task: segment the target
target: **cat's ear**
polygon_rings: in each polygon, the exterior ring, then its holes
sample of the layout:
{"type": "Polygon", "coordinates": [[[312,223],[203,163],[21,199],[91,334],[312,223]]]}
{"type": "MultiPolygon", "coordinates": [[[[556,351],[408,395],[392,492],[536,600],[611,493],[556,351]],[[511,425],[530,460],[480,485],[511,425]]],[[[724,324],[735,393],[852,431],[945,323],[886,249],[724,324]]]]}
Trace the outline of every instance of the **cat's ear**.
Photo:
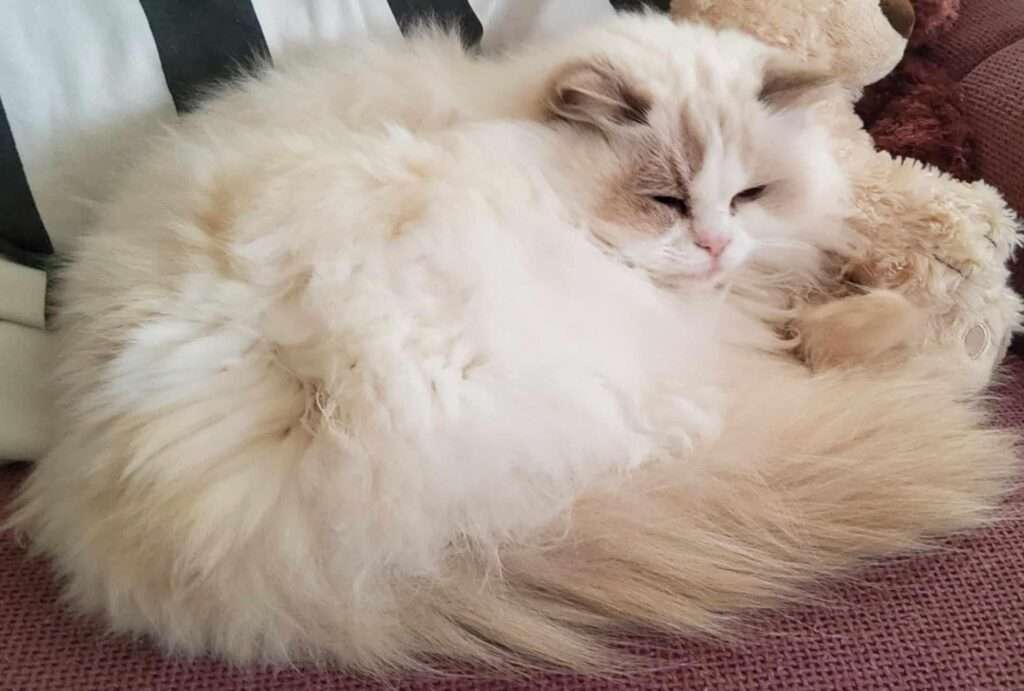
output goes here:
{"type": "Polygon", "coordinates": [[[824,69],[818,66],[806,64],[784,54],[776,54],[768,58],[763,69],[763,78],[759,98],[763,102],[774,108],[783,109],[808,105],[823,99],[831,92],[837,83],[834,77],[824,69]]]}
{"type": "Polygon", "coordinates": [[[651,98],[626,76],[606,62],[596,60],[571,64],[557,75],[548,90],[547,105],[550,115],[569,122],[596,127],[601,130],[647,124],[647,116],[651,106],[651,98]]]}

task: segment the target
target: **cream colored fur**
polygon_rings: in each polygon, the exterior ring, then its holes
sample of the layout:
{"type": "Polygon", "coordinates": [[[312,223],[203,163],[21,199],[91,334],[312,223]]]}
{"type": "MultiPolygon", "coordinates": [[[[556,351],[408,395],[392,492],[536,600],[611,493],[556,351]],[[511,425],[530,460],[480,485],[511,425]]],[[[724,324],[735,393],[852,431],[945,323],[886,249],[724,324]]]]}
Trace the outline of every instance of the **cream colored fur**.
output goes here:
{"type": "Polygon", "coordinates": [[[803,310],[795,321],[795,328],[801,334],[800,351],[804,360],[815,370],[840,367],[877,365],[888,360],[895,365],[907,356],[906,350],[913,350],[920,346],[915,341],[924,330],[924,314],[898,293],[882,290],[815,305],[803,310]]]}
{"type": "Polygon", "coordinates": [[[827,69],[848,88],[859,89],[884,77],[902,58],[913,21],[913,9],[909,0],[789,0],[760,4],[739,0],[673,0],[671,6],[673,15],[682,20],[706,22],[717,27],[737,29],[748,32],[769,44],[784,48],[799,59],[818,64],[827,69]],[[904,20],[894,21],[895,17],[904,15],[904,20]]]}
{"type": "Polygon", "coordinates": [[[13,520],[54,563],[77,610],[102,615],[115,630],[149,634],[173,650],[245,661],[328,660],[369,670],[424,666],[443,656],[501,665],[549,663],[597,671],[615,665],[606,645],[637,626],[682,633],[725,634],[734,615],[799,597],[802,587],[868,559],[919,548],[935,538],[989,521],[1015,470],[1013,438],[990,428],[981,409],[923,358],[903,369],[810,372],[787,356],[773,325],[750,316],[774,314],[830,267],[828,257],[846,245],[844,181],[802,105],[780,110],[756,103],[775,54],[750,39],[651,18],[623,18],[578,37],[495,63],[463,58],[448,41],[359,48],[339,57],[284,68],[225,94],[165,138],[106,207],[64,276],[58,330],[56,442],[26,482],[13,520]],[[728,121],[717,116],[744,98],[747,115],[735,141],[782,127],[797,157],[777,169],[787,183],[728,222],[750,244],[749,262],[706,278],[665,281],[659,265],[623,263],[638,236],[637,218],[690,253],[690,223],[670,218],[635,193],[636,217],[622,218],[619,174],[638,154],[637,142],[671,142],[683,103],[705,97],[709,146],[702,178],[742,190],[728,121]],[[597,60],[651,98],[641,123],[615,115],[636,103],[602,80],[595,94],[604,106],[562,123],[580,97],[558,80],[568,65],[597,60]]]}

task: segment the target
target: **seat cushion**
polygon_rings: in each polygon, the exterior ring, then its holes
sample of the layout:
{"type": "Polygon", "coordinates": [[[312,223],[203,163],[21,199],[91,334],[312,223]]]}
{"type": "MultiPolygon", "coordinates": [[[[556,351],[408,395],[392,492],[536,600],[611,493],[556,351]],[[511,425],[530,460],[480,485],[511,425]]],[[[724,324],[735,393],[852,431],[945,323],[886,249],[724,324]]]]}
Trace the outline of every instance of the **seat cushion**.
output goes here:
{"type": "MultiPolygon", "coordinates": [[[[974,134],[975,158],[980,175],[1004,194],[1010,206],[1024,216],[1024,37],[985,59],[967,74],[961,83],[963,97],[962,110],[974,134]]],[[[1012,266],[1012,282],[1015,289],[1024,295],[1024,258],[1019,253],[1012,266]]],[[[1017,336],[1012,349],[1019,354],[1024,354],[1024,337],[1017,336]]],[[[1019,10],[1024,23],[1024,0],[1020,1],[1019,10]]]]}
{"type": "MultiPolygon", "coordinates": [[[[984,60],[965,76],[961,83],[963,98],[962,108],[974,134],[978,166],[982,177],[1002,191],[1013,208],[1024,215],[1024,37],[984,60]]],[[[1019,3],[1019,11],[1024,18],[1024,3],[1019,3]]]]}
{"type": "Polygon", "coordinates": [[[942,64],[948,68],[955,79],[961,79],[989,57],[1024,37],[1024,4],[1019,0],[963,0],[959,19],[952,29],[933,49],[933,55],[942,64]]]}

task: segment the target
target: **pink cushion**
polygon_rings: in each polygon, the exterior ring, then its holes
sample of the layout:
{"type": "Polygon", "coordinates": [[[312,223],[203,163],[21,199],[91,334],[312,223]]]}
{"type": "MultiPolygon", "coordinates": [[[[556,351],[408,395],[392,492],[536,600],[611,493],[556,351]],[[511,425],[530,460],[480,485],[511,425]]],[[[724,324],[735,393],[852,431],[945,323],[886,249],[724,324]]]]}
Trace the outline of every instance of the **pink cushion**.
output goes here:
{"type": "Polygon", "coordinates": [[[1020,0],[963,0],[959,20],[948,34],[942,37],[934,49],[934,56],[950,70],[955,79],[961,78],[990,56],[1024,37],[1024,2],[1020,0]]]}
{"type": "MultiPolygon", "coordinates": [[[[223,689],[279,690],[374,689],[458,691],[512,689],[581,689],[754,689],[788,691],[884,689],[1024,689],[1024,524],[1018,516],[976,535],[952,541],[947,551],[883,564],[847,583],[826,586],[819,595],[825,604],[772,615],[757,623],[744,643],[730,646],[663,640],[642,646],[656,671],[622,682],[563,676],[540,676],[515,682],[480,679],[394,679],[388,687],[344,674],[311,670],[238,670],[212,660],[187,661],[164,656],[148,642],[109,637],[96,622],[77,620],[57,603],[57,589],[45,563],[29,559],[10,534],[0,535],[0,688],[64,691],[72,689],[213,691],[223,689]]],[[[1007,365],[1008,381],[996,404],[1002,422],[1024,428],[1024,361],[1013,360],[1007,365]]],[[[0,507],[4,506],[25,473],[25,469],[0,468],[0,507]]],[[[1024,509],[1024,493],[1020,493],[1012,508],[1024,509]]]]}
{"type": "MultiPolygon", "coordinates": [[[[974,134],[977,160],[981,176],[1002,191],[1012,207],[1024,215],[1024,38],[996,53],[979,64],[962,80],[963,110],[969,121],[974,134]]],[[[1024,0],[1018,0],[1018,10],[1024,18],[1024,0]]]]}

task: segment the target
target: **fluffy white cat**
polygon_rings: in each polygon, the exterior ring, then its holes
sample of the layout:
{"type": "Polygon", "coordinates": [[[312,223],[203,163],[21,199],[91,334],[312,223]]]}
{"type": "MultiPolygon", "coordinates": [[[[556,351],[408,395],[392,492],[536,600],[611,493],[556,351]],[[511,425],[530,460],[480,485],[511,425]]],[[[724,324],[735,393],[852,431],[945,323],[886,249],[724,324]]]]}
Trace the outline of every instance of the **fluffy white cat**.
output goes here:
{"type": "Polygon", "coordinates": [[[626,624],[714,633],[735,610],[771,604],[808,579],[986,520],[1013,467],[1012,439],[984,428],[984,415],[925,374],[852,372],[813,377],[787,357],[772,325],[754,317],[786,305],[785,294],[820,277],[831,252],[845,248],[845,183],[809,113],[820,81],[750,38],[650,17],[622,17],[578,36],[494,61],[466,57],[446,38],[435,36],[400,45],[369,45],[283,67],[233,86],[163,139],[127,179],[64,273],[59,304],[55,444],[27,481],[14,520],[56,564],[75,607],[103,614],[116,629],[150,634],[176,650],[275,661],[322,658],[374,670],[450,655],[485,662],[544,661],[588,669],[608,664],[604,635],[626,624]]]}

